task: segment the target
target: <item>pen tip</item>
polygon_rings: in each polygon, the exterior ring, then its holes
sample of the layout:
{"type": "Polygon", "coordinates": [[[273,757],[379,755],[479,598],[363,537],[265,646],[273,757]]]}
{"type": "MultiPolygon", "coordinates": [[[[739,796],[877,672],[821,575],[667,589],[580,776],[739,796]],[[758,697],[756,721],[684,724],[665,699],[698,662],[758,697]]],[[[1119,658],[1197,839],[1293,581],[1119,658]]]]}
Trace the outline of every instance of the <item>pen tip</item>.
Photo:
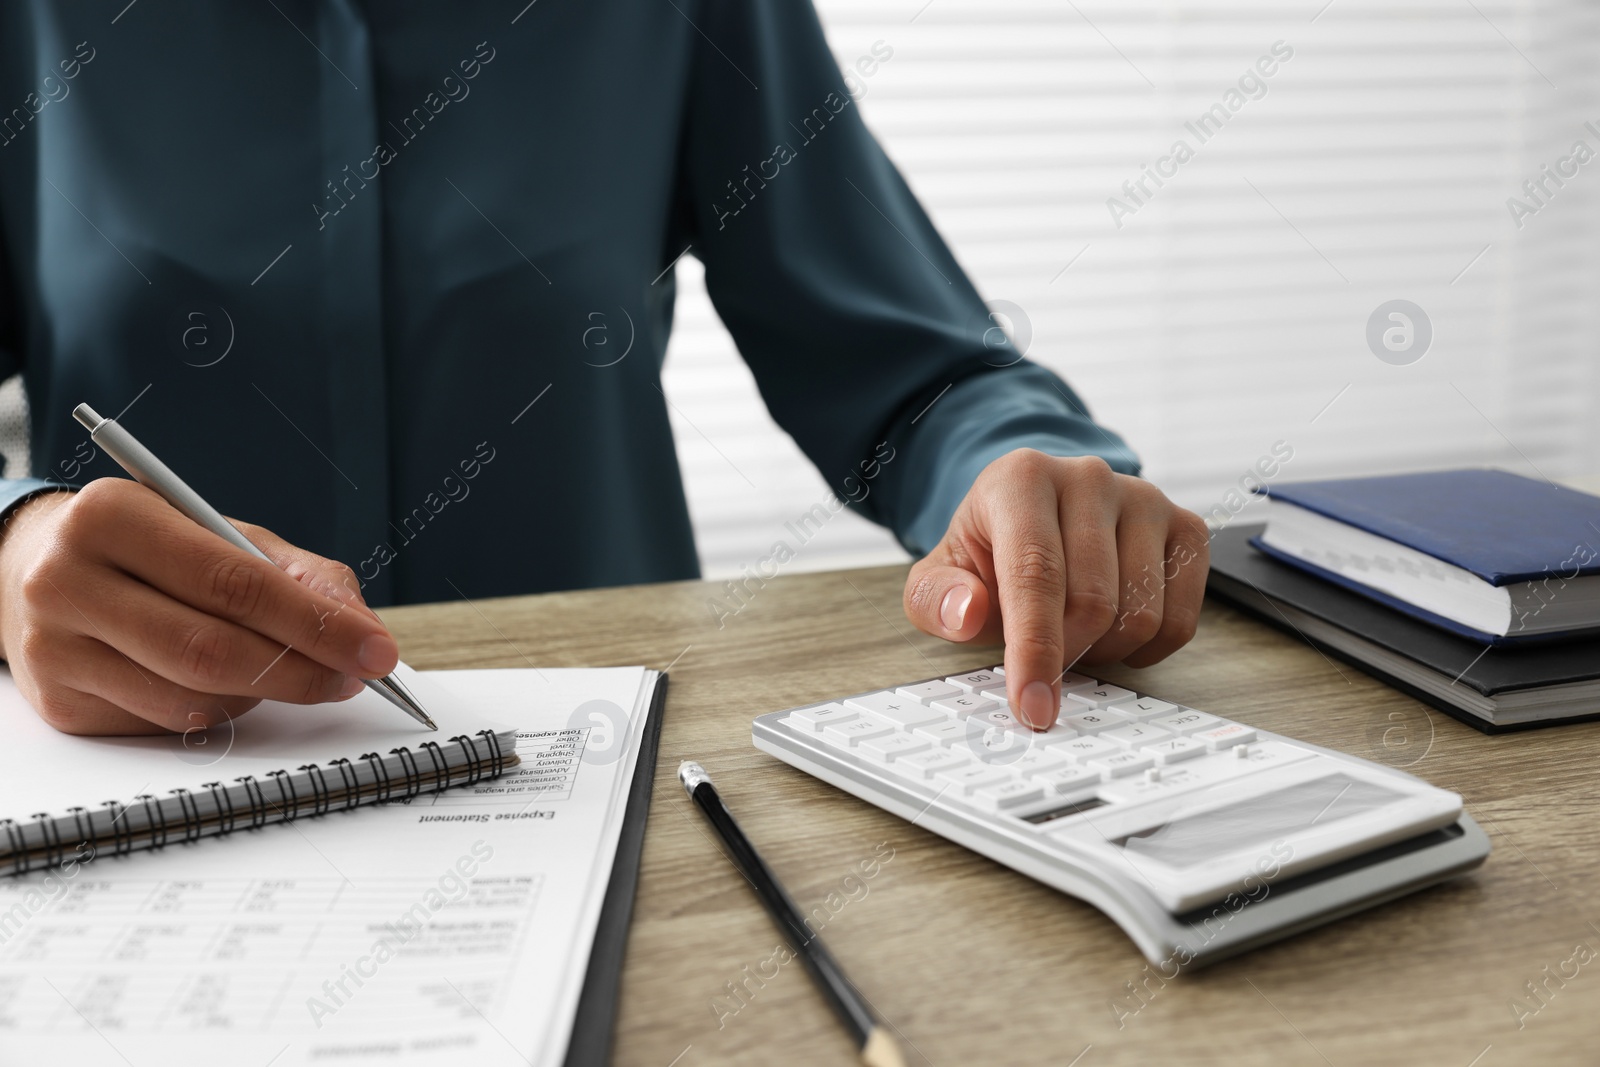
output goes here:
{"type": "Polygon", "coordinates": [[[424,721],[430,730],[437,732],[439,728],[435,722],[429,717],[424,714],[424,721]]]}

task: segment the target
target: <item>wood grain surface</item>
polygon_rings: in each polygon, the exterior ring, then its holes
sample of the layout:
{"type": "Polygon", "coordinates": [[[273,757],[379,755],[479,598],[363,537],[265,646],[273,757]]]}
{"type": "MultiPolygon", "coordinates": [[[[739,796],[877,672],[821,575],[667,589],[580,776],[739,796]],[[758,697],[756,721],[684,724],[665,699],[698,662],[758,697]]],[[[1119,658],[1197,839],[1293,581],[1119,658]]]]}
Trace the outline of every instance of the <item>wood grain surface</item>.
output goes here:
{"type": "Polygon", "coordinates": [[[904,566],[776,578],[720,626],[707,602],[727,597],[721,584],[691,582],[385,610],[413,667],[670,665],[671,683],[616,1032],[615,1062],[632,1067],[852,1063],[850,1045],[797,963],[771,963],[781,938],[675,782],[678,761],[691,757],[706,765],[735,814],[803,909],[822,908],[824,939],[897,1035],[911,1064],[1300,1064],[1468,1067],[1600,1063],[1600,853],[1596,836],[1600,723],[1486,737],[1227,607],[1208,602],[1196,641],[1163,664],[1143,671],[1107,670],[1110,681],[1404,769],[1461,794],[1495,846],[1476,874],[1170,981],[1153,972],[1119,929],[1094,909],[813,779],[752,748],[750,719],[768,711],[995,662],[1000,649],[956,646],[915,632],[900,611],[904,566]]]}

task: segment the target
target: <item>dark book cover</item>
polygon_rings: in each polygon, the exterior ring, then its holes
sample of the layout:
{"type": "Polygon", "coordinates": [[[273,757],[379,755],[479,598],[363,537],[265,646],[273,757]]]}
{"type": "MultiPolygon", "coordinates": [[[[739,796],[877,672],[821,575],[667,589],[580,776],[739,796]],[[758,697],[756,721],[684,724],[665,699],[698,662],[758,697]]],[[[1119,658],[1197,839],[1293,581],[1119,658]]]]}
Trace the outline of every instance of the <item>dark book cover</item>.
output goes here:
{"type": "Polygon", "coordinates": [[[1269,499],[1290,503],[1405,546],[1472,573],[1494,586],[1600,574],[1600,497],[1499,470],[1467,469],[1279,484],[1265,491],[1269,499]]]}

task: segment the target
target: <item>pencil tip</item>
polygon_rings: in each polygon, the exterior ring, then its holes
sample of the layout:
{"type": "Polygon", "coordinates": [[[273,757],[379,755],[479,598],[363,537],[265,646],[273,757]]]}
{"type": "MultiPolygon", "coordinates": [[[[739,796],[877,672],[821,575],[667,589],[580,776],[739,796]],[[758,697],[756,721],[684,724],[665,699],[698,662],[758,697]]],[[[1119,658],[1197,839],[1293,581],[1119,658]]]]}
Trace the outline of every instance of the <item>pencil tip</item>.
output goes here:
{"type": "Polygon", "coordinates": [[[861,1062],[867,1067],[905,1067],[905,1061],[898,1046],[883,1026],[879,1025],[870,1032],[861,1050],[861,1062]]]}

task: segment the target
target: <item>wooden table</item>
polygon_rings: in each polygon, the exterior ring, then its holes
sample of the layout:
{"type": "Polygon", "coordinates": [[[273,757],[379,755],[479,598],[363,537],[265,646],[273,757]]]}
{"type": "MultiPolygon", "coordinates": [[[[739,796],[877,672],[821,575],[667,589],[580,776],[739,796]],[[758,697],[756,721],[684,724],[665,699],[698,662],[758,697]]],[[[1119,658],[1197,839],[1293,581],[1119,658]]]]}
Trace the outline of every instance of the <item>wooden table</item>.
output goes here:
{"type": "Polygon", "coordinates": [[[1395,766],[1462,794],[1495,848],[1476,874],[1162,984],[1122,932],[1095,910],[798,772],[751,747],[750,720],[762,712],[997,661],[998,649],[955,646],[915,632],[900,610],[904,566],[776,578],[719,628],[708,602],[727,595],[720,583],[683,583],[386,610],[410,662],[418,668],[647,664],[672,673],[616,1036],[616,1063],[643,1066],[852,1062],[849,1044],[797,963],[769,964],[781,939],[743,880],[723,857],[674,779],[679,760],[693,757],[710,769],[733,810],[803,908],[826,907],[825,940],[901,1038],[909,1062],[937,1064],[1394,1064],[1450,1067],[1600,1063],[1600,789],[1600,723],[1489,737],[1468,728],[1228,608],[1208,603],[1196,641],[1165,663],[1144,671],[1108,670],[1112,681],[1395,766]],[[728,983],[744,983],[743,1001],[728,999],[728,983]],[[864,879],[859,864],[888,856],[864,879]]]}

